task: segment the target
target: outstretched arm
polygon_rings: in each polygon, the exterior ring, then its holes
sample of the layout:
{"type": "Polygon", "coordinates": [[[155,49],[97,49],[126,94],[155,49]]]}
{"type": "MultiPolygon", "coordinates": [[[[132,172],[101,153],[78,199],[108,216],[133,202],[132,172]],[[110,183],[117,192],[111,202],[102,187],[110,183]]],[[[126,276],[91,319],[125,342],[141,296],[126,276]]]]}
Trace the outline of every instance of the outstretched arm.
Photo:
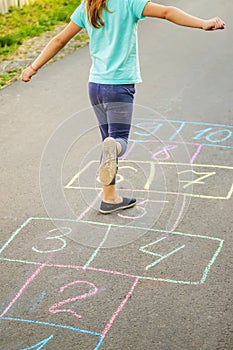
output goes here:
{"type": "Polygon", "coordinates": [[[160,18],[165,19],[174,23],[178,25],[190,27],[195,28],[199,28],[205,30],[211,30],[224,29],[225,24],[219,17],[215,17],[211,19],[207,20],[192,16],[185,12],[175,7],[159,5],[154,3],[148,2],[145,7],[143,11],[143,16],[160,18]]]}
{"type": "Polygon", "coordinates": [[[39,69],[45,64],[61,50],[82,28],[77,25],[73,22],[71,21],[61,32],[52,39],[49,42],[45,47],[41,53],[30,66],[25,69],[21,74],[20,79],[25,82],[29,82],[30,81],[32,76],[36,74],[39,69]]]}

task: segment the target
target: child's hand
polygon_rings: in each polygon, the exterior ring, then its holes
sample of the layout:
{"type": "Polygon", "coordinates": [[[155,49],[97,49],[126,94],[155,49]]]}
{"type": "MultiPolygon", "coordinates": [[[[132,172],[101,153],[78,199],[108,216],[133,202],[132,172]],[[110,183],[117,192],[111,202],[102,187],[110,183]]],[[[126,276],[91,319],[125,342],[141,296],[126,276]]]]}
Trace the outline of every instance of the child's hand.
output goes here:
{"type": "Polygon", "coordinates": [[[212,31],[220,29],[224,29],[225,25],[225,23],[218,17],[214,17],[214,18],[207,20],[205,20],[203,25],[203,29],[207,31],[212,31]]]}
{"type": "Polygon", "coordinates": [[[31,79],[33,75],[37,74],[37,70],[34,69],[30,66],[27,67],[27,68],[23,70],[20,76],[20,79],[25,82],[29,82],[31,79]]]}

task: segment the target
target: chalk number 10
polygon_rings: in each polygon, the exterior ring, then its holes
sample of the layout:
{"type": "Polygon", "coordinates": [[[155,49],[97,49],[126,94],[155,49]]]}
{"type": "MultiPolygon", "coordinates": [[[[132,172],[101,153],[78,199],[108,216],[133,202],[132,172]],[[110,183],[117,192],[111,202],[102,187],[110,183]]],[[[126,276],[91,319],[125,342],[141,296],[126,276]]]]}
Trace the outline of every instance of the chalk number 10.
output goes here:
{"type": "Polygon", "coordinates": [[[211,131],[214,129],[212,128],[207,128],[196,132],[196,136],[192,138],[195,140],[200,140],[203,136],[209,142],[223,142],[230,138],[232,135],[232,131],[225,129],[215,131],[211,131]]]}

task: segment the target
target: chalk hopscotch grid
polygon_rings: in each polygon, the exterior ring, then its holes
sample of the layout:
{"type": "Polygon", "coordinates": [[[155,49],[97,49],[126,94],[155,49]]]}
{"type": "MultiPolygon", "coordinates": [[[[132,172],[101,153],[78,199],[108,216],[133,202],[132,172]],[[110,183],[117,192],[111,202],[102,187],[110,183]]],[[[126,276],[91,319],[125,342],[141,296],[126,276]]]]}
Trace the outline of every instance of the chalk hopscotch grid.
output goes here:
{"type": "MultiPolygon", "coordinates": [[[[115,319],[124,306],[128,299],[132,294],[137,284],[139,279],[148,279],[185,284],[197,284],[204,283],[206,280],[210,270],[222,248],[224,240],[219,238],[175,232],[168,232],[171,234],[207,239],[219,242],[219,246],[205,268],[201,280],[196,282],[188,281],[175,281],[158,278],[153,278],[142,276],[135,276],[126,274],[116,271],[111,271],[90,267],[90,265],[95,259],[108,237],[111,227],[125,227],[122,225],[106,224],[88,221],[80,220],[80,222],[98,225],[105,225],[108,229],[103,239],[100,244],[95,250],[84,266],[78,266],[43,264],[31,261],[0,258],[2,260],[16,262],[22,262],[26,264],[33,264],[39,266],[35,272],[20,290],[14,299],[10,303],[0,316],[2,320],[14,321],[30,323],[34,323],[38,325],[44,325],[52,327],[57,327],[96,336],[99,340],[94,350],[98,350],[102,343],[105,336],[110,329],[115,319]],[[134,282],[125,298],[114,313],[102,333],[93,332],[63,325],[37,321],[33,320],[25,320],[18,318],[13,318],[4,316],[10,308],[17,300],[30,283],[41,271],[40,270],[46,266],[62,267],[96,271],[123,275],[134,278],[134,282]]],[[[233,128],[232,126],[217,124],[166,120],[166,122],[173,123],[180,123],[180,125],[176,131],[172,134],[167,142],[176,143],[180,143],[173,140],[182,132],[186,125],[200,125],[233,128]]],[[[233,148],[233,146],[218,145],[212,140],[210,141],[214,143],[203,143],[198,146],[190,161],[190,164],[182,164],[187,165],[207,167],[216,167],[233,170],[232,167],[219,166],[199,164],[193,164],[197,156],[200,152],[203,146],[212,146],[226,148],[233,148]]],[[[33,220],[52,220],[47,218],[35,218],[31,217],[24,222],[11,236],[2,247],[0,250],[0,254],[5,250],[19,233],[33,220]]],[[[219,197],[196,195],[195,196],[200,198],[229,199],[233,192],[233,183],[226,197],[219,197]]],[[[90,164],[87,164],[78,175],[77,173],[65,188],[80,188],[71,185],[82,172],[86,170],[90,164]]],[[[133,229],[146,229],[149,231],[164,233],[168,233],[167,231],[144,228],[140,227],[130,226],[133,229]]],[[[147,121],[162,121],[164,124],[164,120],[159,119],[141,118],[134,118],[144,122],[147,121]]],[[[133,142],[127,154],[131,152],[136,142],[150,142],[147,140],[132,140],[133,142]]],[[[175,164],[170,162],[155,162],[158,164],[165,164],[170,165],[175,164]]],[[[183,144],[198,145],[198,143],[187,142],[183,142],[183,144]]],[[[67,221],[75,221],[77,220],[53,219],[54,220],[67,221]]],[[[145,250],[146,246],[140,248],[145,250]]],[[[216,134],[218,132],[212,132],[212,134],[216,134]]],[[[92,189],[91,187],[87,187],[87,189],[92,189]]],[[[229,136],[231,136],[231,132],[229,132],[229,136]]],[[[171,194],[175,194],[173,191],[171,194]]],[[[185,195],[189,195],[186,192],[185,195]]]]}
{"type": "MultiPolygon", "coordinates": [[[[125,304],[132,294],[137,284],[139,279],[135,276],[130,275],[115,271],[107,271],[109,270],[91,268],[87,266],[93,259],[93,255],[92,258],[87,261],[86,266],[69,266],[57,265],[57,267],[75,268],[75,269],[79,268],[83,270],[87,269],[88,270],[114,274],[115,275],[119,275],[134,278],[134,282],[130,290],[118,308],[113,314],[102,333],[102,334],[97,333],[86,330],[81,329],[58,324],[54,324],[46,322],[42,322],[33,320],[26,320],[14,318],[0,317],[0,320],[18,321],[21,322],[31,323],[40,325],[41,324],[52,327],[56,327],[64,329],[68,329],[74,331],[93,335],[99,337],[99,340],[96,346],[93,350],[98,350],[100,347],[105,337],[119,313],[123,308],[125,304]]],[[[22,230],[24,228],[33,220],[41,220],[52,221],[48,218],[33,218],[31,217],[24,222],[12,235],[8,241],[4,244],[0,250],[0,255],[3,251],[14,239],[22,230]]],[[[22,263],[35,265],[39,265],[40,270],[41,263],[25,261],[0,258],[0,260],[11,261],[17,263],[17,262],[22,263]]],[[[80,221],[83,216],[88,212],[87,208],[79,217],[78,221],[80,221]]],[[[100,193],[96,196],[96,201],[99,197],[100,193]]],[[[64,221],[63,219],[57,219],[59,220],[64,221]]],[[[94,253],[98,254],[97,253],[97,249],[94,253]]],[[[72,221],[77,221],[75,220],[69,220],[72,221]]]]}
{"type": "MultiPolygon", "coordinates": [[[[137,230],[145,230],[149,232],[188,237],[206,239],[211,241],[218,242],[218,246],[214,253],[212,257],[208,262],[199,281],[192,281],[174,280],[170,279],[153,277],[136,275],[124,273],[123,272],[107,270],[107,269],[89,267],[99,253],[104,243],[107,239],[110,232],[111,227],[124,228],[126,227],[124,225],[110,224],[90,221],[88,220],[76,220],[68,219],[52,218],[54,219],[46,218],[37,218],[31,217],[22,224],[11,236],[5,243],[0,250],[0,254],[5,250],[19,233],[33,220],[38,221],[53,221],[77,223],[83,223],[90,224],[98,226],[105,226],[107,230],[102,241],[100,243],[98,247],[94,249],[93,253],[88,259],[84,266],[77,266],[74,268],[86,269],[90,269],[96,271],[118,274],[134,278],[151,280],[156,281],[161,281],[170,283],[183,284],[196,285],[205,283],[206,280],[211,268],[220,252],[223,246],[224,240],[216,237],[202,236],[204,235],[184,233],[173,231],[174,232],[169,232],[165,230],[159,230],[151,228],[141,227],[131,225],[127,225],[127,228],[137,230]]],[[[16,259],[9,259],[5,257],[0,257],[0,260],[22,263],[40,265],[44,263],[38,262],[16,259]]],[[[59,265],[55,264],[52,266],[62,266],[73,267],[68,265],[59,265]]],[[[49,264],[46,265],[50,266],[49,264]]]]}

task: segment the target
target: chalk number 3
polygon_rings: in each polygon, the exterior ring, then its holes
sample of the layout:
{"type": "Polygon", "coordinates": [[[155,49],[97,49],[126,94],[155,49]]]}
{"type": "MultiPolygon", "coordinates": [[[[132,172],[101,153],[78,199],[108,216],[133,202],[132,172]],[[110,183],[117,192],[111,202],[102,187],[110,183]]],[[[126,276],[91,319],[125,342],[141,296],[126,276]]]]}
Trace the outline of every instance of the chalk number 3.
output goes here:
{"type": "Polygon", "coordinates": [[[67,243],[64,237],[68,235],[72,232],[72,229],[68,227],[62,227],[54,229],[53,229],[47,232],[50,234],[57,231],[61,234],[54,236],[49,236],[44,239],[47,240],[53,240],[57,243],[56,244],[58,243],[59,247],[51,250],[40,250],[33,246],[32,249],[34,251],[41,254],[46,253],[56,252],[61,250],[65,248],[67,243]]]}

